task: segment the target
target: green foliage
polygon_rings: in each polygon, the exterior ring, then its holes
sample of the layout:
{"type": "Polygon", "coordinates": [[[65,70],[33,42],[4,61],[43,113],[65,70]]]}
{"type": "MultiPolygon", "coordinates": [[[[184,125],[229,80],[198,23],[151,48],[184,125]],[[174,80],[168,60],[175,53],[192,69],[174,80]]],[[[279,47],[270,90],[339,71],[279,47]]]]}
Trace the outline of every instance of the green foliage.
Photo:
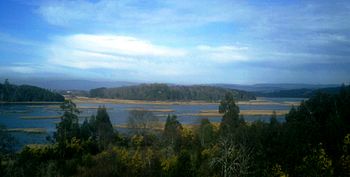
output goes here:
{"type": "Polygon", "coordinates": [[[235,102],[234,98],[232,94],[226,94],[224,100],[222,100],[219,106],[219,113],[224,114],[220,125],[220,133],[225,136],[226,135],[232,132],[237,128],[238,128],[241,122],[241,121],[239,118],[239,108],[235,103],[235,102]]]}
{"type": "Polygon", "coordinates": [[[115,140],[117,136],[117,132],[114,129],[109,116],[105,107],[99,107],[97,111],[97,113],[96,117],[91,119],[90,122],[90,127],[92,127],[92,136],[96,138],[98,142],[100,149],[106,149],[108,145],[109,144],[115,140]]]}
{"type": "Polygon", "coordinates": [[[181,124],[177,119],[177,116],[175,115],[168,115],[165,125],[163,133],[163,138],[166,142],[167,143],[173,146],[179,146],[181,139],[181,135],[183,128],[181,124]]]}
{"type": "MultiPolygon", "coordinates": [[[[349,119],[350,115],[349,109],[350,105],[350,86],[344,87],[341,90],[339,94],[333,95],[322,93],[318,93],[307,101],[303,102],[297,109],[293,108],[286,117],[286,142],[285,140],[286,147],[286,151],[289,155],[286,159],[286,163],[288,163],[287,169],[292,173],[294,171],[294,167],[298,164],[302,163],[304,157],[311,153],[310,148],[314,149],[318,147],[319,143],[321,143],[326,153],[333,162],[338,162],[340,158],[343,146],[343,140],[346,134],[350,132],[350,123],[349,119]]],[[[337,173],[342,171],[342,166],[338,163],[333,164],[335,176],[339,176],[337,173]]]]}
{"type": "Polygon", "coordinates": [[[0,159],[1,157],[1,156],[14,152],[14,148],[16,141],[14,137],[8,132],[6,127],[5,126],[0,124],[0,159]]]}
{"type": "Polygon", "coordinates": [[[235,176],[246,176],[250,174],[251,174],[253,169],[251,168],[252,164],[252,149],[243,145],[237,145],[233,143],[233,142],[226,139],[220,139],[217,145],[213,147],[214,156],[211,158],[210,163],[212,167],[216,172],[218,176],[226,177],[235,176]]]}
{"type": "Polygon", "coordinates": [[[210,122],[208,119],[202,119],[201,122],[200,126],[197,131],[197,133],[201,146],[206,147],[210,145],[214,142],[216,135],[215,128],[210,122]]]}
{"type": "Polygon", "coordinates": [[[44,146],[28,146],[18,153],[15,158],[2,160],[3,176],[79,176],[83,177],[98,176],[136,176],[157,177],[194,176],[208,177],[229,176],[259,176],[266,177],[289,176],[349,176],[350,172],[350,120],[350,87],[343,87],[338,95],[332,95],[320,93],[304,102],[299,106],[291,109],[286,118],[286,122],[280,123],[274,113],[269,123],[257,121],[258,122],[245,123],[238,117],[239,111],[232,95],[227,95],[219,107],[219,111],[224,114],[220,127],[220,136],[217,136],[216,125],[211,124],[208,119],[202,119],[201,124],[193,129],[182,126],[175,115],[168,115],[163,132],[154,131],[150,132],[153,115],[143,112],[132,113],[133,117],[129,124],[142,131],[121,136],[113,129],[106,109],[102,107],[97,110],[97,115],[87,119],[80,125],[77,120],[78,112],[74,103],[67,101],[62,104],[63,111],[62,122],[57,126],[56,143],[44,146]]]}
{"type": "Polygon", "coordinates": [[[12,135],[7,132],[7,128],[3,125],[0,125],[0,176],[4,176],[6,168],[6,166],[2,163],[4,163],[9,160],[9,156],[13,154],[16,141],[16,140],[12,135]]]}
{"type": "Polygon", "coordinates": [[[7,78],[3,84],[0,83],[0,101],[12,102],[31,101],[57,101],[59,102],[64,101],[64,97],[61,95],[57,93],[52,92],[48,90],[33,86],[25,85],[18,86],[16,85],[10,84],[7,78]]]}
{"type": "Polygon", "coordinates": [[[310,98],[315,95],[319,93],[319,92],[331,94],[336,94],[340,92],[341,87],[328,87],[330,88],[312,89],[303,88],[299,89],[293,89],[283,90],[268,92],[255,92],[255,95],[258,97],[268,97],[287,98],[310,98]]]}
{"type": "Polygon", "coordinates": [[[57,164],[54,160],[59,158],[59,153],[57,149],[57,146],[53,145],[33,145],[31,146],[27,146],[18,154],[18,158],[16,162],[15,162],[10,170],[13,176],[27,176],[25,177],[44,176],[49,175],[54,176],[53,171],[57,172],[58,170],[57,164]]]}
{"type": "Polygon", "coordinates": [[[93,157],[85,158],[86,159],[80,167],[79,167],[77,176],[86,177],[96,177],[94,176],[104,177],[117,176],[115,177],[132,176],[138,177],[136,176],[154,177],[161,176],[162,170],[160,161],[152,150],[148,148],[146,149],[137,149],[132,151],[124,148],[114,147],[100,153],[93,157]]]}
{"type": "Polygon", "coordinates": [[[317,147],[311,150],[311,153],[304,157],[303,160],[302,164],[296,168],[297,173],[302,174],[302,176],[309,177],[329,177],[333,176],[332,162],[328,157],[326,154],[325,150],[320,146],[317,147]]]}
{"type": "Polygon", "coordinates": [[[160,100],[164,101],[168,100],[173,101],[183,101],[196,100],[217,101],[222,100],[227,93],[231,93],[238,100],[246,100],[255,99],[255,96],[247,92],[235,90],[209,86],[171,86],[164,84],[144,84],[136,86],[132,86],[113,88],[99,88],[90,90],[90,97],[113,98],[123,99],[138,100],[160,100]]]}
{"type": "Polygon", "coordinates": [[[129,111],[128,122],[128,128],[130,128],[138,134],[144,135],[148,132],[152,131],[153,130],[159,126],[159,121],[157,117],[153,115],[153,113],[149,111],[143,110],[131,110],[133,111],[129,111]]]}
{"type": "Polygon", "coordinates": [[[79,121],[78,117],[79,111],[74,103],[70,100],[65,100],[64,103],[60,106],[63,112],[63,114],[61,117],[61,121],[56,125],[57,132],[55,132],[54,137],[56,141],[62,148],[66,146],[66,144],[69,144],[72,139],[78,137],[80,132],[79,128],[79,121]]]}
{"type": "Polygon", "coordinates": [[[350,176],[350,134],[347,134],[344,139],[343,152],[342,156],[341,157],[340,164],[342,168],[342,170],[340,174],[344,176],[350,176]]]}

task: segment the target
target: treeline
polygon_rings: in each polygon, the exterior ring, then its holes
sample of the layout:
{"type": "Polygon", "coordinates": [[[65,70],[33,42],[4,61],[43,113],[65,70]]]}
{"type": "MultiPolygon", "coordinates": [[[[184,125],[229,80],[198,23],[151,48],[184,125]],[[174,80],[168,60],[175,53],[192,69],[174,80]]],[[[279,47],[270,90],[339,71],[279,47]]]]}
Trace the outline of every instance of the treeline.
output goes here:
{"type": "Polygon", "coordinates": [[[23,85],[18,86],[16,85],[10,84],[7,78],[3,84],[0,83],[0,101],[9,102],[33,101],[55,101],[60,102],[64,101],[64,97],[61,95],[42,88],[36,87],[35,86],[23,85]]]}
{"type": "Polygon", "coordinates": [[[335,95],[319,93],[306,101],[296,108],[292,108],[286,117],[286,123],[280,123],[274,114],[269,123],[259,122],[245,122],[243,118],[239,116],[239,108],[236,104],[232,94],[227,94],[220,104],[218,109],[223,115],[220,125],[213,124],[207,119],[201,120],[200,125],[189,127],[181,124],[175,115],[169,115],[163,128],[159,129],[157,118],[150,113],[138,110],[130,112],[128,124],[131,134],[122,134],[113,129],[109,116],[105,108],[99,108],[96,115],[87,120],[82,124],[78,123],[78,111],[74,103],[66,101],[62,105],[63,113],[52,140],[52,144],[37,146],[27,146],[13,157],[1,155],[0,176],[42,176],[49,177],[53,176],[104,177],[120,176],[169,177],[217,177],[248,176],[271,177],[281,176],[300,177],[341,177],[350,176],[350,87],[342,87],[339,93],[335,95]]]}
{"type": "Polygon", "coordinates": [[[329,87],[331,88],[312,89],[302,88],[304,89],[298,89],[282,90],[271,92],[255,92],[255,95],[259,97],[276,97],[295,98],[309,98],[315,95],[319,92],[333,94],[337,94],[340,90],[341,87],[329,87]]]}
{"type": "Polygon", "coordinates": [[[143,84],[135,86],[130,86],[114,88],[99,88],[90,90],[90,97],[111,98],[125,99],[136,100],[146,100],[175,101],[185,101],[194,100],[217,101],[222,100],[227,93],[231,93],[236,100],[248,100],[255,99],[254,95],[247,92],[230,89],[208,86],[172,86],[165,84],[143,84]]]}

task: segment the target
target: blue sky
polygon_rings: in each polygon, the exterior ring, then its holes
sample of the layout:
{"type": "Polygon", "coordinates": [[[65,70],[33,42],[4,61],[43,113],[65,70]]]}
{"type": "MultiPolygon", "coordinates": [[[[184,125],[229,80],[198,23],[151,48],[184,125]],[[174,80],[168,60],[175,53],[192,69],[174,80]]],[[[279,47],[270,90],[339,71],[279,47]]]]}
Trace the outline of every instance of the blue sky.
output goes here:
{"type": "Polygon", "coordinates": [[[334,0],[279,0],[262,1],[254,0],[190,0],[143,0],[139,1],[129,0],[122,1],[102,0],[55,1],[45,0],[2,0],[0,4],[0,76],[12,78],[44,78],[67,79],[109,80],[143,82],[158,82],[196,84],[201,83],[230,83],[243,84],[266,83],[336,83],[349,83],[350,77],[350,1],[334,0]]]}

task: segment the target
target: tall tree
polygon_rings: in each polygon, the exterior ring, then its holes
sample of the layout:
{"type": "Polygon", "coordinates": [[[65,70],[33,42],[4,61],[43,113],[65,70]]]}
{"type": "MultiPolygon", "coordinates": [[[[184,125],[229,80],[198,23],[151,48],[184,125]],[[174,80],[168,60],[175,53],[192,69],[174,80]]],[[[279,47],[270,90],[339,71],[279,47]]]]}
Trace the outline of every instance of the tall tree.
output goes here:
{"type": "Polygon", "coordinates": [[[93,126],[96,132],[96,137],[99,145],[101,149],[105,149],[109,143],[110,144],[113,140],[113,139],[115,136],[115,132],[109,116],[107,112],[107,110],[104,106],[98,108],[96,118],[94,119],[93,126]]]}
{"type": "Polygon", "coordinates": [[[231,132],[239,126],[241,121],[239,118],[239,108],[236,104],[234,98],[232,94],[229,93],[225,95],[225,99],[220,102],[219,109],[219,113],[223,114],[223,117],[220,126],[220,132],[222,135],[226,135],[231,132]]]}
{"type": "Polygon", "coordinates": [[[214,127],[207,118],[203,119],[202,118],[200,126],[197,131],[198,137],[200,141],[201,145],[202,146],[204,147],[209,145],[214,139],[215,136],[214,127]]]}
{"type": "Polygon", "coordinates": [[[75,137],[75,138],[79,137],[79,124],[78,115],[80,112],[77,108],[75,103],[74,103],[70,100],[66,100],[61,104],[60,108],[62,109],[63,113],[61,117],[61,122],[57,125],[56,130],[57,128],[57,132],[55,132],[54,137],[56,141],[59,145],[60,147],[64,146],[68,143],[75,137]]]}
{"type": "Polygon", "coordinates": [[[242,144],[238,145],[236,145],[231,141],[226,138],[220,138],[216,147],[216,152],[212,155],[214,155],[210,162],[211,167],[218,173],[218,176],[226,177],[237,176],[247,176],[252,173],[252,152],[253,152],[252,148],[250,148],[242,144]]]}
{"type": "Polygon", "coordinates": [[[16,141],[14,137],[10,134],[9,133],[4,125],[0,125],[0,176],[4,176],[5,172],[5,169],[3,165],[3,161],[6,157],[9,154],[14,152],[14,149],[16,141]]]}
{"type": "Polygon", "coordinates": [[[173,145],[181,139],[181,133],[183,128],[182,127],[181,123],[177,120],[177,116],[175,115],[168,115],[165,125],[164,129],[163,136],[165,140],[169,141],[170,144],[173,145]]]}
{"type": "Polygon", "coordinates": [[[128,122],[128,127],[134,130],[137,134],[142,135],[146,135],[146,133],[157,127],[157,126],[159,122],[158,118],[151,112],[146,110],[131,110],[133,111],[129,111],[128,122]]]}

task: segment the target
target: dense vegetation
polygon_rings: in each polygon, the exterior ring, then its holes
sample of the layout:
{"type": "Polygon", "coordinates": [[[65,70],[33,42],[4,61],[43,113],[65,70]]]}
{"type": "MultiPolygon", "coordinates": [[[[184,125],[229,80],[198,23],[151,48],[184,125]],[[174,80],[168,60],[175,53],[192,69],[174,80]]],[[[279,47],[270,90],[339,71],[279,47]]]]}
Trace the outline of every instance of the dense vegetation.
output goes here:
{"type": "Polygon", "coordinates": [[[57,93],[52,92],[48,90],[33,86],[25,85],[19,85],[21,86],[14,85],[9,83],[7,79],[2,85],[0,82],[0,101],[11,102],[32,101],[60,101],[58,102],[64,101],[64,97],[61,95],[57,93]]]}
{"type": "Polygon", "coordinates": [[[278,123],[276,116],[272,116],[270,123],[258,122],[247,123],[239,115],[239,109],[232,94],[226,94],[219,107],[219,112],[224,114],[220,125],[213,124],[207,119],[203,119],[199,126],[189,127],[182,125],[177,119],[176,115],[169,115],[163,129],[157,129],[157,120],[150,113],[138,111],[129,114],[130,134],[123,135],[114,130],[110,121],[106,109],[102,107],[98,109],[97,115],[79,124],[77,116],[79,112],[71,101],[65,101],[61,107],[63,111],[61,121],[57,126],[57,130],[52,139],[52,144],[47,145],[27,146],[13,157],[4,156],[1,165],[0,176],[70,176],[91,177],[95,176],[104,177],[114,176],[185,177],[197,176],[203,177],[262,176],[270,177],[281,176],[303,176],[307,177],[350,176],[350,86],[341,88],[339,93],[335,95],[319,93],[306,101],[296,108],[292,108],[286,117],[286,123],[278,123]]]}
{"type": "Polygon", "coordinates": [[[301,89],[298,89],[282,90],[270,92],[255,92],[255,95],[261,97],[278,97],[297,98],[309,98],[315,95],[319,92],[333,94],[335,94],[339,92],[341,87],[328,87],[330,88],[312,89],[305,88],[301,89]]]}
{"type": "Polygon", "coordinates": [[[216,101],[220,100],[224,98],[225,94],[229,93],[233,94],[236,100],[246,100],[255,99],[254,95],[247,92],[235,90],[216,87],[208,86],[170,86],[166,84],[143,84],[135,86],[130,86],[114,88],[99,88],[90,90],[90,97],[111,98],[125,99],[138,100],[158,100],[167,101],[165,100],[174,101],[182,101],[197,100],[216,101]]]}

